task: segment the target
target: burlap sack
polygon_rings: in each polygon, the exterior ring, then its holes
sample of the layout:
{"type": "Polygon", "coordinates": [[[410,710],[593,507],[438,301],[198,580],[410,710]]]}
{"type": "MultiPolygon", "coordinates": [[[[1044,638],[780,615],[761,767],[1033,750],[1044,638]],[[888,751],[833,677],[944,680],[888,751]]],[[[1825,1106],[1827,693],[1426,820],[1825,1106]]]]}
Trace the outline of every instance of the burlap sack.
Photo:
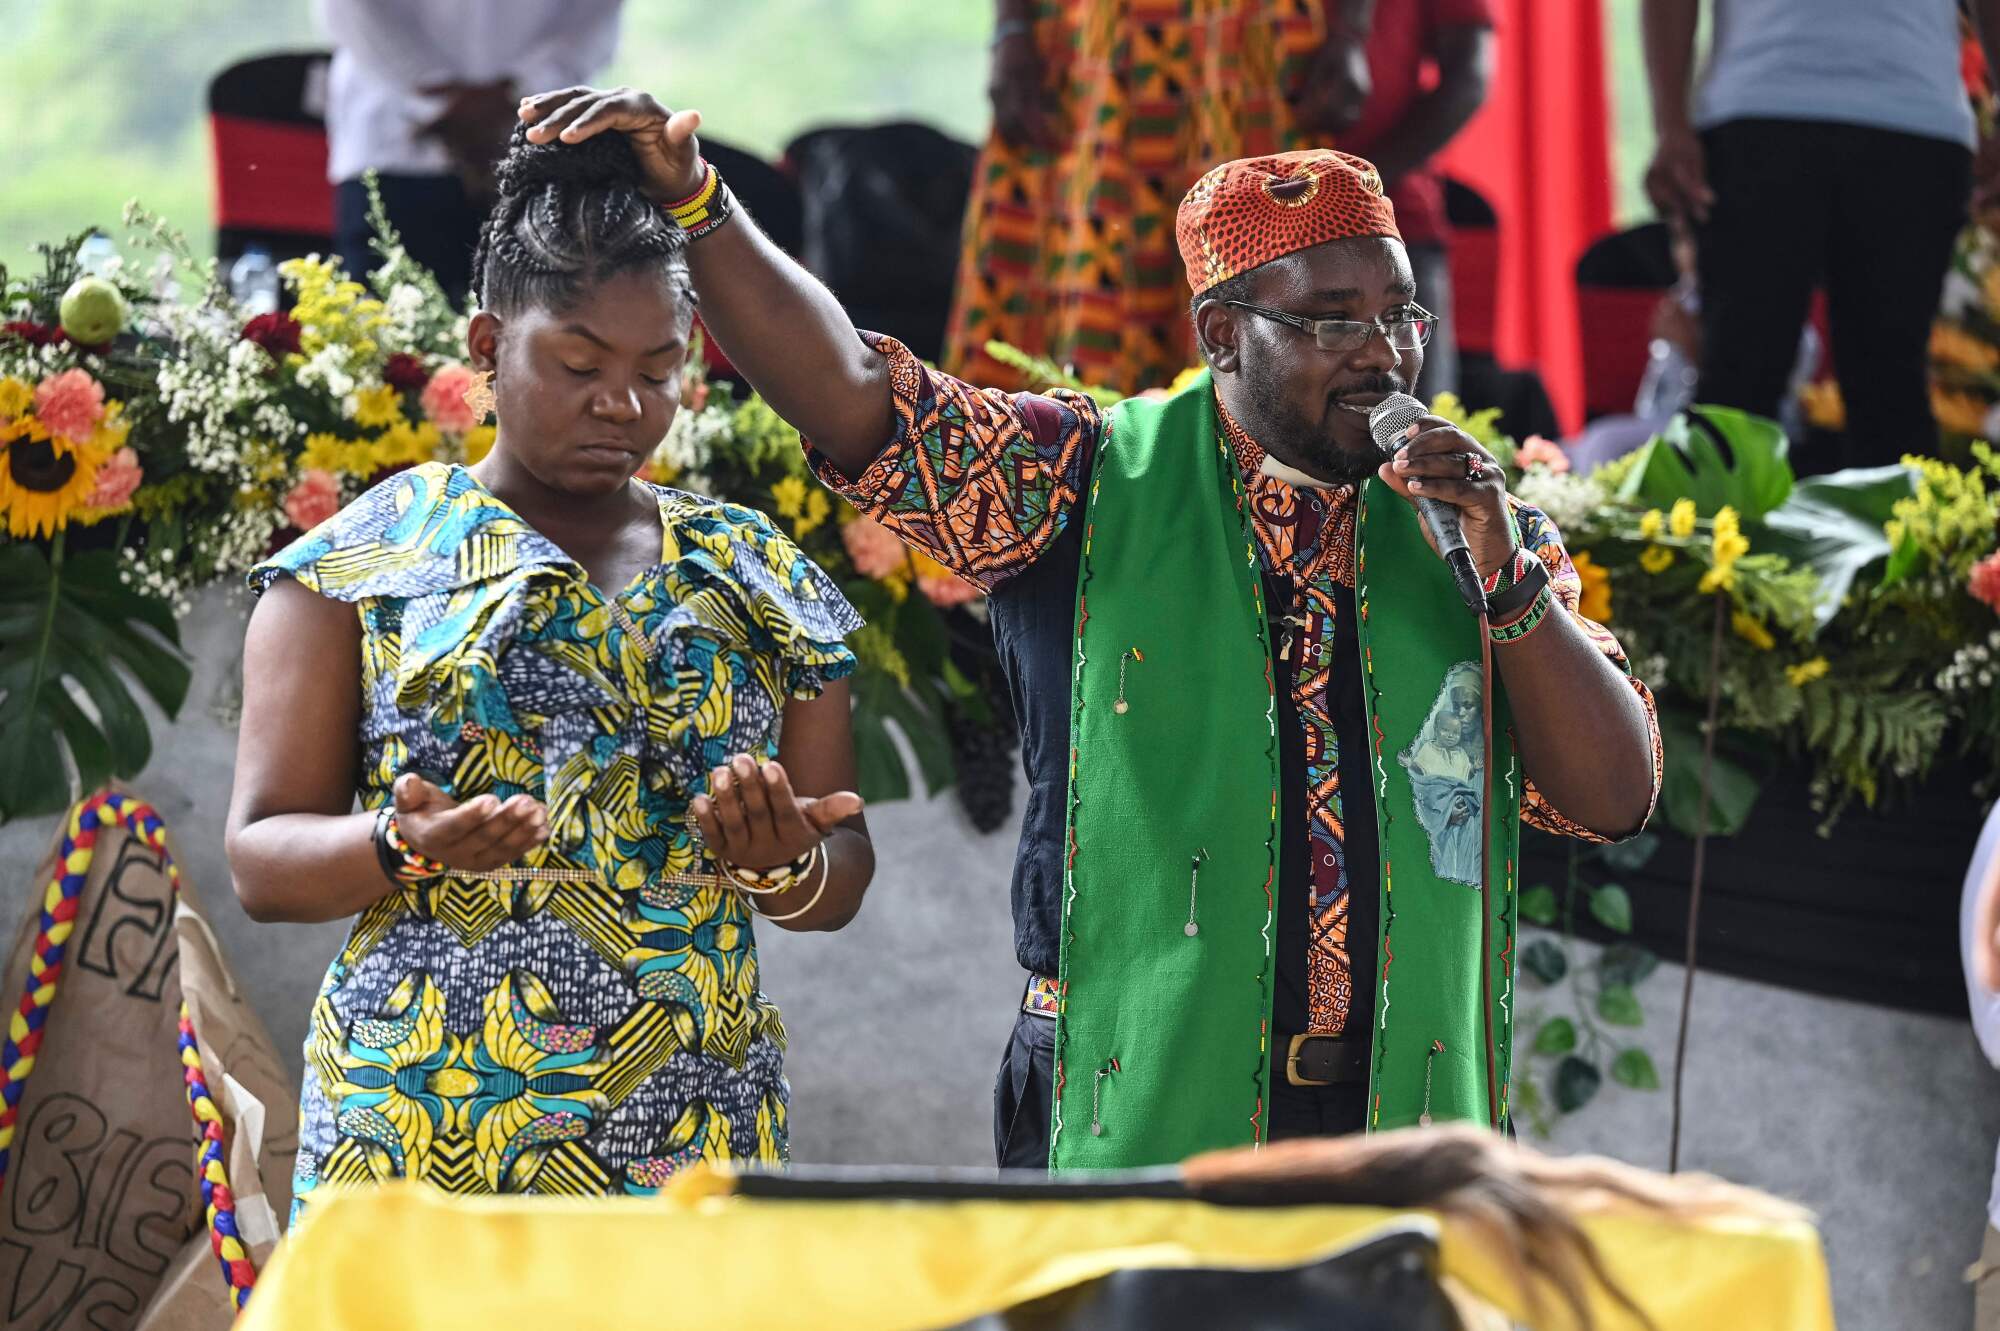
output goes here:
{"type": "MultiPolygon", "coordinates": [[[[227,1286],[208,1246],[193,1163],[196,1137],[180,1063],[178,1017],[185,995],[202,1048],[204,1071],[225,1116],[227,1163],[255,1260],[267,1255],[288,1200],[286,1185],[296,1144],[296,1111],[268,1036],[239,996],[185,883],[177,903],[164,854],[121,826],[107,807],[77,906],[40,1047],[27,1071],[0,1191],[0,1330],[131,1329],[195,1243],[207,1264],[181,1285],[191,1293],[211,1287],[218,1306],[207,1318],[159,1325],[223,1327],[228,1320],[227,1286]]],[[[29,906],[9,957],[0,998],[10,1011],[22,1002],[41,925],[42,905],[69,822],[28,886],[29,906]]],[[[19,1063],[7,1074],[22,1081],[19,1063]]]]}

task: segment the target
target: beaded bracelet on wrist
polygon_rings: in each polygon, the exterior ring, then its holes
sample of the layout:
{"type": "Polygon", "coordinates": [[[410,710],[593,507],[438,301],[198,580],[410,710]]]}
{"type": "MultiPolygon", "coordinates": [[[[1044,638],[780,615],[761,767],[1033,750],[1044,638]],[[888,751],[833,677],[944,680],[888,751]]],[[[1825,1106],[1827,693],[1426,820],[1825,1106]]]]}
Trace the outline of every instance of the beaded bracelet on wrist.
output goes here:
{"type": "Polygon", "coordinates": [[[722,874],[748,895],[780,895],[794,886],[811,872],[816,859],[823,854],[825,844],[821,843],[799,857],[785,864],[761,870],[754,870],[726,862],[721,863],[722,874]]]}
{"type": "Polygon", "coordinates": [[[703,174],[702,182],[695,192],[683,200],[665,205],[667,213],[685,233],[689,241],[700,239],[726,222],[733,213],[736,201],[713,165],[704,159],[701,163],[703,174]]]}
{"type": "Polygon", "coordinates": [[[396,882],[414,882],[436,877],[447,872],[448,866],[414,850],[403,836],[393,808],[385,806],[377,812],[373,839],[378,861],[387,877],[396,882]]]}
{"type": "Polygon", "coordinates": [[[1542,592],[1551,586],[1551,579],[1546,566],[1534,554],[1525,552],[1526,565],[1508,584],[1496,590],[1489,590],[1487,599],[1489,622],[1501,623],[1513,620],[1538,599],[1542,592]]]}
{"type": "Polygon", "coordinates": [[[1556,602],[1553,586],[1545,583],[1540,591],[1525,613],[1508,623],[1490,629],[1489,636],[1495,644],[1505,645],[1518,642],[1526,638],[1544,622],[1556,602]]]}

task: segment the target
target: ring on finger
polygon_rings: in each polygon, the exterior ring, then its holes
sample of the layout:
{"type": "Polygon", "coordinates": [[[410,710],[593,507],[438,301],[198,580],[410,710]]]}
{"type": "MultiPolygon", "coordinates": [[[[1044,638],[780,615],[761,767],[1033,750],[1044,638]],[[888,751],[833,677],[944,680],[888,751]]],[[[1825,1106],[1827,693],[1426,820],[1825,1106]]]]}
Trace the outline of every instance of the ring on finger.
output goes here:
{"type": "Polygon", "coordinates": [[[1485,462],[1475,454],[1465,454],[1464,458],[1466,466],[1466,478],[1470,480],[1478,480],[1483,478],[1485,474],[1485,462]]]}

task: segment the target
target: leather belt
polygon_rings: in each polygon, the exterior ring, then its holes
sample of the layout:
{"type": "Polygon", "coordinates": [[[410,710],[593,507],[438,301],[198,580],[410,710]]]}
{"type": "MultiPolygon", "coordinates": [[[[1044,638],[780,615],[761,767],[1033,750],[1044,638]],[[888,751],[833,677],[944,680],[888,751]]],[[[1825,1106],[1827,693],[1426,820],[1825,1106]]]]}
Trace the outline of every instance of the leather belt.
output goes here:
{"type": "Polygon", "coordinates": [[[1285,1065],[1286,1079],[1293,1086],[1323,1086],[1341,1084],[1366,1083],[1369,1073],[1370,1041],[1360,1036],[1338,1036],[1301,1033],[1290,1037],[1285,1065]]]}

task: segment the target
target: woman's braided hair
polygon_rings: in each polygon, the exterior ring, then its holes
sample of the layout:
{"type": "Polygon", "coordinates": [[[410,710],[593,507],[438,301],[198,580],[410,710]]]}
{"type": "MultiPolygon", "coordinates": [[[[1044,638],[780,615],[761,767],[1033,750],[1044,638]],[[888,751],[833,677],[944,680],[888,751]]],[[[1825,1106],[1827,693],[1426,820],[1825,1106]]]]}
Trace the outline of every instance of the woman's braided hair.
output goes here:
{"type": "Polygon", "coordinates": [[[638,189],[642,171],[624,134],[606,131],[576,144],[529,142],[524,124],[515,126],[508,153],[497,167],[498,198],[484,224],[474,259],[474,295],[480,307],[503,313],[529,307],[568,309],[588,287],[619,272],[638,269],[680,273],[679,285],[686,296],[685,237],[680,227],[638,189]]]}

